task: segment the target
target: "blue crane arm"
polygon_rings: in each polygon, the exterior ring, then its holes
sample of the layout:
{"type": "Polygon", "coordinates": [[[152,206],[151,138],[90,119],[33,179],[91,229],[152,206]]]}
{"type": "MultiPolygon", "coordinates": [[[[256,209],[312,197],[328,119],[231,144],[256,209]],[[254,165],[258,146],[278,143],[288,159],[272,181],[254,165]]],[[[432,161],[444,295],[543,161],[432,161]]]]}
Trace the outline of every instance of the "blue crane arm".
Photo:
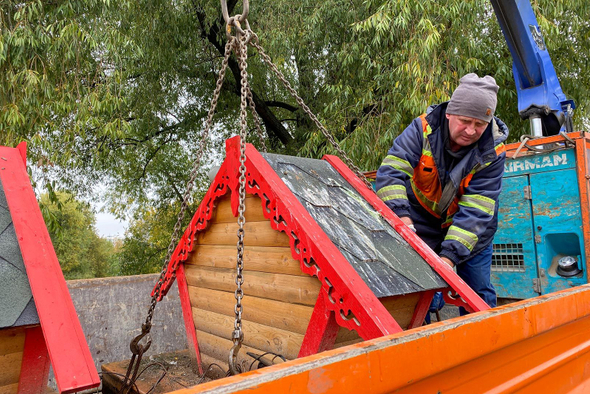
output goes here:
{"type": "Polygon", "coordinates": [[[506,40],[509,49],[513,58],[513,71],[517,92],[519,113],[523,119],[540,119],[544,135],[556,134],[560,131],[571,131],[571,112],[575,107],[573,100],[568,100],[563,92],[553,65],[542,36],[533,10],[529,0],[490,0],[506,40]]]}

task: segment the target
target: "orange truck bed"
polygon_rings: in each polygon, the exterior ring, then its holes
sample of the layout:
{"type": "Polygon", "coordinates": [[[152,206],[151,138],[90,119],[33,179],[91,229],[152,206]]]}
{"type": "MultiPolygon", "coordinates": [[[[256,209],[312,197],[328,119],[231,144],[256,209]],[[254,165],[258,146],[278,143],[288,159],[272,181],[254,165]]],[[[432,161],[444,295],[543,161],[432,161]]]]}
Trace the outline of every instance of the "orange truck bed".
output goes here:
{"type": "Polygon", "coordinates": [[[553,393],[586,393],[590,391],[590,284],[462,317],[457,318],[299,359],[282,364],[174,392],[174,394],[215,393],[398,393],[553,393]]]}

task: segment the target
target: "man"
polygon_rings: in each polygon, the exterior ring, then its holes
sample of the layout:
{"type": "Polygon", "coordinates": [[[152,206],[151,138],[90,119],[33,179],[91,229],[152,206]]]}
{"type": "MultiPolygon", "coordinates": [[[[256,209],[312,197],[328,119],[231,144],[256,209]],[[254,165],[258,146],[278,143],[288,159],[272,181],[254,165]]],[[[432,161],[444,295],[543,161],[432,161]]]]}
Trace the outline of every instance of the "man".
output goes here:
{"type": "Polygon", "coordinates": [[[505,159],[505,149],[503,143],[508,135],[508,128],[501,120],[493,116],[496,107],[498,87],[493,77],[486,75],[483,79],[472,73],[463,76],[450,101],[429,108],[427,113],[414,120],[394,142],[377,173],[376,186],[378,196],[439,255],[443,261],[452,267],[456,266],[458,275],[492,307],[496,306],[496,292],[490,280],[491,271],[492,240],[497,228],[498,198],[500,193],[505,159]]]}

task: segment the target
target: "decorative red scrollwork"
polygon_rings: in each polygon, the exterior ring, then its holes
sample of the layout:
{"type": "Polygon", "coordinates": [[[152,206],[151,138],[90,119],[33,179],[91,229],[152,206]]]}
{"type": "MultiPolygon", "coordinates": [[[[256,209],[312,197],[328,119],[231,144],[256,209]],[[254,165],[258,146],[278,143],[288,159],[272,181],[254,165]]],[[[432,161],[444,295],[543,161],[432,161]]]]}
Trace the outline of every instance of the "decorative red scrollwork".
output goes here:
{"type": "Polygon", "coordinates": [[[465,302],[459,294],[453,288],[449,287],[449,288],[443,290],[443,298],[445,303],[465,308],[470,313],[474,312],[474,310],[469,304],[465,302]]]}
{"type": "MultiPolygon", "coordinates": [[[[184,233],[171,257],[163,282],[158,300],[159,301],[166,295],[174,282],[178,265],[184,262],[188,257],[189,253],[193,251],[195,239],[198,233],[206,229],[211,219],[214,212],[214,207],[217,200],[229,191],[229,175],[227,174],[229,163],[225,162],[221,167],[218,173],[201,203],[198,209],[184,233]]],[[[155,287],[151,295],[154,295],[155,287]]]]}

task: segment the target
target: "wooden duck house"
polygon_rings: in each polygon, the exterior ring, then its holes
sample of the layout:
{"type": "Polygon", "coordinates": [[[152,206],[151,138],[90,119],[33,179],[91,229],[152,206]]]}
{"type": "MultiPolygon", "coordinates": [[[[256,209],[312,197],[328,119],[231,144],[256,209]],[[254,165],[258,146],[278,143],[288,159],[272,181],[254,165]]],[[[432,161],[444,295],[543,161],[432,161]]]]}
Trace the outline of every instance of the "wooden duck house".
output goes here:
{"type": "MultiPolygon", "coordinates": [[[[293,359],[363,340],[371,339],[422,325],[434,293],[443,290],[447,302],[463,306],[472,311],[487,309],[487,305],[365,186],[337,157],[327,156],[319,160],[260,153],[248,143],[246,153],[246,193],[243,316],[244,343],[237,359],[247,371],[258,356],[266,354],[262,359],[263,363],[293,359]]],[[[226,142],[226,157],[202,202],[173,254],[163,286],[162,297],[177,277],[189,345],[196,358],[226,366],[234,327],[235,283],[239,174],[239,138],[235,137],[226,142]]]]}
{"type": "Polygon", "coordinates": [[[48,384],[49,366],[53,368],[59,391],[64,394],[99,386],[100,381],[76,313],[26,170],[26,146],[23,142],[16,148],[0,147],[0,279],[2,283],[0,287],[0,394],[24,394],[45,393],[48,384]]]}

